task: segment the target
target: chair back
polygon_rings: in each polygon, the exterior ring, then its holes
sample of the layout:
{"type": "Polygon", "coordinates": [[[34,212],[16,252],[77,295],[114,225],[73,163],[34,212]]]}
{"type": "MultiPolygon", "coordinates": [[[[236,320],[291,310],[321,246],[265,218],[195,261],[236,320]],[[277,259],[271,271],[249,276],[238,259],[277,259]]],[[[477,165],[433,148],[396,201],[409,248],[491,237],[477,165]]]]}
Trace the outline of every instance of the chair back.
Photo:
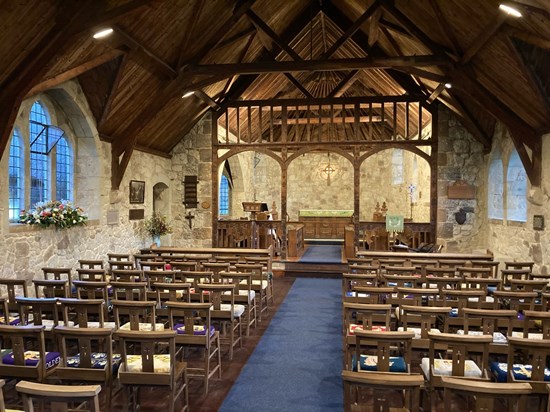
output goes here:
{"type": "Polygon", "coordinates": [[[79,261],[78,259],[79,268],[84,269],[104,269],[104,261],[102,260],[92,260],[80,259],[79,261]]]}
{"type": "Polygon", "coordinates": [[[44,280],[34,279],[32,282],[34,286],[35,292],[35,297],[56,298],[67,298],[71,296],[69,281],[66,279],[52,279],[44,280]]]}
{"type": "Polygon", "coordinates": [[[51,329],[59,324],[59,320],[57,298],[39,298],[17,297],[16,300],[19,306],[19,312],[20,320],[22,325],[28,325],[30,324],[39,326],[47,324],[47,329],[51,329]]]}
{"type": "Polygon", "coordinates": [[[109,283],[105,281],[84,281],[76,280],[72,282],[76,291],[76,295],[78,299],[102,299],[107,302],[109,299],[109,283]]]}
{"type": "Polygon", "coordinates": [[[142,270],[136,269],[118,269],[111,271],[111,281],[130,282],[144,282],[145,280],[142,270]]]}
{"type": "Polygon", "coordinates": [[[118,281],[116,282],[110,282],[110,286],[114,289],[112,295],[114,300],[139,301],[145,301],[147,297],[146,293],[148,286],[147,282],[122,282],[118,281]]]}
{"type": "Polygon", "coordinates": [[[107,280],[106,273],[104,269],[95,269],[81,268],[76,269],[78,277],[78,280],[83,281],[93,281],[106,282],[107,280]]]}
{"type": "Polygon", "coordinates": [[[100,412],[98,395],[101,390],[101,385],[90,385],[74,386],[46,384],[25,381],[21,381],[16,384],[16,389],[21,395],[23,402],[25,412],[34,412],[34,400],[39,401],[43,404],[49,405],[52,411],[59,412],[68,411],[68,405],[72,403],[83,404],[85,401],[88,405],[86,409],[80,404],[79,411],[100,412]]]}
{"type": "Polygon", "coordinates": [[[92,317],[97,319],[98,325],[100,328],[104,328],[105,316],[105,301],[102,299],[85,299],[61,298],[57,301],[60,303],[63,315],[63,321],[65,326],[70,326],[71,319],[74,319],[74,325],[80,328],[87,328],[90,321],[92,321],[92,317]]]}
{"type": "Polygon", "coordinates": [[[136,331],[154,331],[158,329],[162,329],[164,325],[156,323],[156,301],[141,301],[119,300],[113,300],[112,302],[114,313],[116,329],[118,330],[122,329],[136,331]],[[127,319],[127,323],[123,321],[127,319]]]}
{"type": "Polygon", "coordinates": [[[0,294],[3,296],[7,296],[7,300],[9,311],[14,312],[18,311],[18,305],[16,301],[17,296],[27,297],[28,295],[27,283],[26,280],[20,279],[0,279],[0,294]],[[6,288],[5,294],[2,289],[6,288]]]}

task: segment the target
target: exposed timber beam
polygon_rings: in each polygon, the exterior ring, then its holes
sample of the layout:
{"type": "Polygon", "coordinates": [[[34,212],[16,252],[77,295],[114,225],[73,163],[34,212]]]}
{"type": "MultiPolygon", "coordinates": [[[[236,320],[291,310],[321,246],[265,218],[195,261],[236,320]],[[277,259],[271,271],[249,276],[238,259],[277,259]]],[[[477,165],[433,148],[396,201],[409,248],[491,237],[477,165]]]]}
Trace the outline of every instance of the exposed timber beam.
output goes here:
{"type": "Polygon", "coordinates": [[[100,133],[110,113],[113,102],[115,97],[125,69],[128,63],[129,59],[127,53],[122,59],[117,69],[117,71],[110,88],[109,93],[105,102],[101,116],[97,123],[98,124],[97,128],[100,133]]]}
{"type": "Polygon", "coordinates": [[[436,19],[441,31],[447,38],[450,42],[456,57],[462,55],[462,50],[457,38],[452,30],[452,28],[438,3],[438,0],[429,0],[429,1],[436,16],[436,19]]]}
{"type": "MultiPolygon", "coordinates": [[[[114,140],[112,145],[113,171],[111,182],[113,190],[117,190],[122,179],[129,161],[126,156],[131,156],[140,132],[155,116],[167,106],[180,97],[186,84],[189,84],[188,75],[181,69],[178,75],[175,79],[167,82],[158,92],[153,95],[124,131],[122,136],[114,140]],[[124,155],[120,162],[118,159],[123,153],[124,155]]],[[[246,12],[256,0],[244,0],[236,5],[231,16],[221,22],[219,28],[209,37],[201,48],[190,60],[183,64],[182,69],[191,63],[195,64],[199,62],[222,40],[227,31],[227,27],[232,25],[238,21],[246,12]]],[[[230,76],[222,76],[218,81],[222,80],[230,76]]],[[[199,84],[194,90],[202,88],[199,84]]]]}
{"type": "Polygon", "coordinates": [[[465,73],[461,70],[451,70],[451,77],[453,86],[471,96],[480,106],[485,108],[490,114],[509,128],[511,133],[515,133],[521,136],[523,140],[528,146],[532,148],[536,146],[540,140],[540,138],[535,130],[513,111],[503,103],[486,88],[471,76],[465,73]]]}
{"type": "Polygon", "coordinates": [[[231,36],[220,42],[214,47],[217,49],[222,48],[232,44],[241,40],[247,37],[256,32],[256,28],[252,26],[248,28],[231,36]]]}
{"type": "Polygon", "coordinates": [[[374,13],[370,18],[369,26],[368,43],[371,48],[378,40],[379,34],[380,32],[379,21],[382,15],[383,10],[378,7],[374,13]]]}
{"type": "Polygon", "coordinates": [[[201,65],[189,66],[185,72],[189,75],[224,75],[227,77],[237,74],[252,74],[273,73],[296,72],[312,72],[346,70],[380,68],[407,67],[442,66],[449,64],[449,60],[446,56],[440,55],[416,55],[414,56],[369,57],[363,58],[296,61],[259,62],[255,63],[221,64],[201,65]]]}
{"type": "Polygon", "coordinates": [[[249,8],[246,13],[254,25],[268,36],[283,50],[295,61],[301,61],[302,59],[286,42],[282,40],[280,36],[276,33],[256,14],[249,8]]]}
{"type": "Polygon", "coordinates": [[[370,17],[376,12],[380,5],[380,0],[375,0],[359,18],[350,26],[348,28],[338,40],[322,55],[322,58],[327,58],[334,54],[339,47],[356,33],[366,21],[370,17]]]}
{"type": "Polygon", "coordinates": [[[427,99],[427,103],[430,104],[438,98],[441,93],[445,90],[445,85],[444,83],[440,83],[427,99]]]}
{"type": "Polygon", "coordinates": [[[426,70],[421,69],[414,67],[399,67],[394,69],[395,70],[413,75],[422,78],[440,83],[444,83],[448,80],[447,76],[440,74],[433,73],[426,70]]]}
{"type": "Polygon", "coordinates": [[[137,40],[120,27],[118,26],[113,26],[115,37],[119,37],[124,44],[134,51],[136,56],[145,61],[145,63],[153,67],[156,71],[169,78],[174,78],[177,76],[177,72],[167,63],[159,57],[151,50],[146,46],[137,40]]]}
{"type": "Polygon", "coordinates": [[[550,50],[550,39],[546,38],[540,36],[527,31],[518,29],[507,25],[505,28],[506,33],[510,36],[516,38],[545,50],[550,50]]]}
{"type": "Polygon", "coordinates": [[[178,71],[180,69],[187,56],[188,50],[188,46],[192,38],[195,33],[196,26],[200,19],[203,8],[206,2],[199,0],[194,0],[194,4],[193,6],[189,24],[186,27],[184,37],[179,47],[179,54],[177,64],[178,71]]]}
{"type": "Polygon", "coordinates": [[[342,79],[335,87],[327,97],[339,97],[343,95],[356,80],[360,70],[353,70],[347,74],[342,79]]]}
{"type": "Polygon", "coordinates": [[[503,13],[499,13],[488,25],[481,30],[479,34],[468,49],[465,51],[460,60],[460,64],[464,65],[468,63],[479,51],[484,46],[491,40],[494,35],[506,20],[506,15],[503,13]]]}
{"type": "MultiPolygon", "coordinates": [[[[309,118],[300,118],[288,119],[285,123],[289,126],[295,125],[320,124],[351,124],[355,123],[356,119],[354,116],[336,117],[323,117],[313,116],[309,118]]],[[[377,115],[378,116],[359,116],[357,120],[360,123],[378,123],[384,121],[391,121],[391,119],[387,117],[383,120],[382,117],[377,115]]],[[[283,124],[283,119],[273,119],[273,125],[279,125],[283,124]]]]}
{"type": "Polygon", "coordinates": [[[199,89],[194,91],[194,95],[201,99],[202,101],[215,110],[218,110],[220,107],[214,100],[203,91],[199,89]]]}
{"type": "Polygon", "coordinates": [[[26,96],[27,97],[35,95],[44,91],[55,87],[84,73],[92,69],[108,62],[124,54],[121,50],[110,50],[90,60],[79,64],[57,75],[46,79],[37,84],[30,90],[26,96]]]}

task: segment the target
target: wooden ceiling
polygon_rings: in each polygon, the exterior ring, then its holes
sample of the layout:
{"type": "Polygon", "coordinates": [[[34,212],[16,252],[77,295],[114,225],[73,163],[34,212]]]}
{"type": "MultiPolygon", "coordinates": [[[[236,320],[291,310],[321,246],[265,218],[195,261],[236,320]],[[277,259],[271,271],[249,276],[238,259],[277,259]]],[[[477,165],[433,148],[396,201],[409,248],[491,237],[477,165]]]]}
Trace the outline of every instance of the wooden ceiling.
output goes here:
{"type": "Polygon", "coordinates": [[[489,150],[496,120],[507,126],[533,184],[540,183],[540,146],[542,134],[550,132],[550,3],[546,0],[514,0],[505,2],[521,11],[523,18],[513,18],[500,11],[498,0],[239,0],[86,0],[71,2],[60,0],[16,0],[0,4],[0,131],[0,153],[4,153],[21,101],[71,79],[78,79],[95,117],[101,138],[112,143],[113,163],[113,188],[117,188],[134,149],[167,156],[207,110],[222,110],[236,100],[309,99],[322,97],[395,96],[406,94],[417,97],[429,104],[441,103],[453,111],[474,136],[489,150]],[[99,28],[108,26],[114,29],[113,36],[100,40],[93,39],[92,34],[99,28]],[[181,95],[191,89],[195,95],[183,99],[181,95]]]}

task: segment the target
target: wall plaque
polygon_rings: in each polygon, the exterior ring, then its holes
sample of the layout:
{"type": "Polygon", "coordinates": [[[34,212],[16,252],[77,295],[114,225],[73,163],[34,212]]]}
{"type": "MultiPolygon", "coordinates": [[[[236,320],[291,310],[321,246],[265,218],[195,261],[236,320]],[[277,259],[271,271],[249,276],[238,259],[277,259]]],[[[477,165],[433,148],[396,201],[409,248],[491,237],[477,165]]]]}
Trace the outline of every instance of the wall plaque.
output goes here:
{"type": "Polygon", "coordinates": [[[453,183],[448,186],[448,191],[447,195],[449,199],[475,199],[475,187],[462,180],[460,180],[453,183]]]}
{"type": "Polygon", "coordinates": [[[129,209],[129,220],[139,220],[144,219],[144,209],[129,209]]]}

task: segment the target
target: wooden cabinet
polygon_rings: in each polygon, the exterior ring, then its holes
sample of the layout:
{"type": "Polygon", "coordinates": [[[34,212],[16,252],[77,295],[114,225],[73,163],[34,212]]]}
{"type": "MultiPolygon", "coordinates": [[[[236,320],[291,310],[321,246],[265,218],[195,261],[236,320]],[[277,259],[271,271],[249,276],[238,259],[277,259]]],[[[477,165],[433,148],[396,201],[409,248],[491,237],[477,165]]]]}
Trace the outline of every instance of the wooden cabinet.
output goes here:
{"type": "Polygon", "coordinates": [[[288,249],[287,251],[288,257],[299,257],[303,253],[304,247],[304,231],[303,233],[304,225],[302,224],[287,224],[288,242],[288,249]]]}
{"type": "Polygon", "coordinates": [[[344,239],[345,227],[352,223],[352,216],[331,215],[330,210],[325,214],[321,213],[317,216],[300,214],[298,221],[304,225],[304,237],[307,239],[344,239]]]}

